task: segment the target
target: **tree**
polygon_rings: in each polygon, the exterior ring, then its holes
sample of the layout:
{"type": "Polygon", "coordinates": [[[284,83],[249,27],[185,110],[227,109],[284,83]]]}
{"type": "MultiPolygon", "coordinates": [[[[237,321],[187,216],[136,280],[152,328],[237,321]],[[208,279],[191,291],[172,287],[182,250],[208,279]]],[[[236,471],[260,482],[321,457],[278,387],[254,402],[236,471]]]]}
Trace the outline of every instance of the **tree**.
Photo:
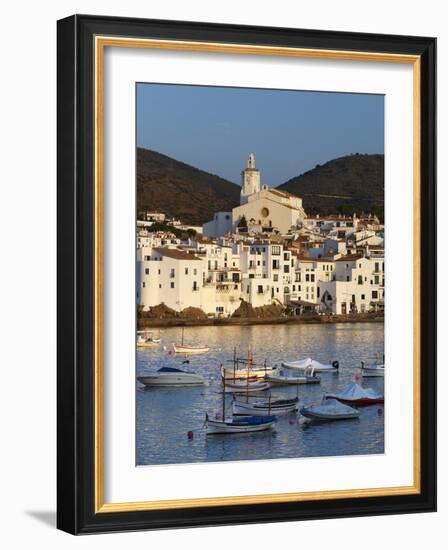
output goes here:
{"type": "Polygon", "coordinates": [[[247,228],[247,221],[244,214],[238,223],[238,228],[247,228]]]}

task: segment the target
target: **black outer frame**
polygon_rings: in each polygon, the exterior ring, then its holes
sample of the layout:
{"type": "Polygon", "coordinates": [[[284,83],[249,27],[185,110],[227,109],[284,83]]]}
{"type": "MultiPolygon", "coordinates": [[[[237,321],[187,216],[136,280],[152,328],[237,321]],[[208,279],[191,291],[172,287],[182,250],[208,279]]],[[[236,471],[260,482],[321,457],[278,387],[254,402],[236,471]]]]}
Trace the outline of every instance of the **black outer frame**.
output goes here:
{"type": "Polygon", "coordinates": [[[58,21],[57,32],[58,105],[57,109],[58,247],[58,345],[57,408],[58,426],[57,527],[72,534],[314,519],[436,511],[436,150],[436,39],[432,38],[232,25],[76,15],[58,21]],[[421,355],[425,359],[421,372],[421,493],[416,495],[389,496],[288,503],[254,504],[152,511],[94,513],[94,185],[94,35],[201,41],[420,55],[421,59],[421,355]]]}

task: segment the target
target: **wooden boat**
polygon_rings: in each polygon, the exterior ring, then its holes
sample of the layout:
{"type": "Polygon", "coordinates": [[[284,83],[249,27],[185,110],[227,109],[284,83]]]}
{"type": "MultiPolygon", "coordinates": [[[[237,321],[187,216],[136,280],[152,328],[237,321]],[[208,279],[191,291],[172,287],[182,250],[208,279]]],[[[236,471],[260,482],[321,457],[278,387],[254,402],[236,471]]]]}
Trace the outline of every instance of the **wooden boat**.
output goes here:
{"type": "Polygon", "coordinates": [[[177,354],[183,354],[187,355],[207,353],[210,348],[206,346],[200,345],[184,345],[184,329],[182,326],[182,335],[181,344],[173,343],[174,352],[177,354]]]}
{"type": "Polygon", "coordinates": [[[376,393],[370,388],[362,388],[358,383],[351,383],[343,390],[337,394],[325,394],[325,398],[336,399],[343,403],[356,405],[359,406],[364,406],[372,404],[379,404],[384,403],[384,396],[376,393]]]}
{"type": "Polygon", "coordinates": [[[323,421],[321,420],[330,421],[352,419],[359,418],[360,412],[354,408],[347,405],[343,404],[336,400],[332,399],[326,399],[319,405],[302,406],[299,412],[301,415],[309,419],[314,420],[323,421]]]}
{"type": "Polygon", "coordinates": [[[136,377],[139,382],[147,387],[180,386],[196,386],[205,385],[206,381],[204,377],[192,372],[188,372],[172,367],[162,367],[156,372],[152,374],[136,377]]]}
{"type": "Polygon", "coordinates": [[[159,345],[161,341],[161,338],[157,336],[151,331],[137,331],[137,340],[136,344],[138,348],[151,347],[155,347],[159,345]]]}
{"type": "Polygon", "coordinates": [[[337,373],[339,368],[339,361],[334,361],[330,364],[323,364],[317,361],[310,358],[304,360],[287,362],[282,362],[282,366],[288,369],[295,370],[304,371],[311,368],[317,373],[324,372],[333,372],[337,373]]]}
{"type": "Polygon", "coordinates": [[[239,419],[221,420],[210,420],[207,414],[205,424],[207,428],[207,435],[224,434],[250,433],[264,431],[271,429],[274,425],[277,419],[273,416],[255,417],[247,417],[239,419]]]}
{"type": "Polygon", "coordinates": [[[309,384],[320,383],[321,380],[319,376],[316,376],[313,367],[305,370],[303,374],[295,375],[290,373],[287,369],[281,370],[277,373],[267,374],[264,379],[272,385],[292,385],[309,384]]]}
{"type": "Polygon", "coordinates": [[[249,379],[245,380],[236,380],[232,382],[226,381],[226,392],[233,393],[251,393],[263,391],[270,389],[270,384],[266,382],[259,380],[250,381],[249,379]]]}
{"type": "Polygon", "coordinates": [[[384,377],[384,364],[379,364],[375,363],[370,365],[366,365],[363,360],[361,363],[361,373],[362,377],[384,377]]]}
{"type": "Polygon", "coordinates": [[[260,417],[275,415],[275,416],[287,414],[298,410],[297,403],[298,405],[299,398],[298,397],[291,399],[271,399],[271,398],[249,402],[234,400],[232,404],[233,414],[239,416],[244,416],[246,415],[260,417]]]}
{"type": "Polygon", "coordinates": [[[247,368],[242,368],[236,369],[221,367],[221,373],[222,377],[228,382],[235,381],[239,381],[248,379],[251,381],[256,381],[265,380],[268,374],[275,374],[280,371],[276,368],[269,367],[265,368],[264,367],[258,368],[251,368],[248,372],[247,368]]]}

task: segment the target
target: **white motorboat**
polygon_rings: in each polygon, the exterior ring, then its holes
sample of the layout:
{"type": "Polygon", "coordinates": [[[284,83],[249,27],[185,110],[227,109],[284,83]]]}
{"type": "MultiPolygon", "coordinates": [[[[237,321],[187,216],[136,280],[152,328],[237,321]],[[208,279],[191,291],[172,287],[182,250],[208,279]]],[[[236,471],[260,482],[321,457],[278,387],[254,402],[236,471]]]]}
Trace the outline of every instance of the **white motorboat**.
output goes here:
{"type": "Polygon", "coordinates": [[[204,377],[198,374],[181,370],[173,367],[163,367],[153,374],[146,375],[137,377],[138,381],[142,384],[148,387],[179,386],[196,386],[205,385],[206,381],[204,377]]]}
{"type": "Polygon", "coordinates": [[[270,389],[270,384],[266,382],[259,380],[251,381],[248,379],[246,380],[236,380],[232,382],[226,381],[225,387],[226,385],[225,391],[229,393],[251,393],[263,391],[270,389]]]}
{"type": "Polygon", "coordinates": [[[161,341],[161,338],[157,336],[151,331],[137,331],[137,341],[136,343],[137,347],[155,347],[159,345],[161,341]]]}
{"type": "Polygon", "coordinates": [[[281,370],[277,373],[267,374],[264,379],[272,385],[290,385],[309,384],[320,383],[321,380],[319,376],[316,376],[313,367],[303,370],[303,374],[295,375],[286,369],[281,370]]]}
{"type": "Polygon", "coordinates": [[[332,421],[337,420],[354,419],[359,418],[360,413],[357,409],[339,402],[339,401],[332,399],[326,399],[319,405],[302,406],[300,410],[300,414],[305,417],[312,420],[330,420],[332,421]]]}
{"type": "Polygon", "coordinates": [[[366,365],[363,360],[361,363],[361,373],[362,377],[384,377],[384,364],[379,364],[375,363],[370,365],[366,365]]]}
{"type": "Polygon", "coordinates": [[[183,354],[187,355],[200,354],[206,353],[211,349],[207,346],[199,345],[184,345],[184,329],[182,326],[182,333],[181,344],[173,343],[174,352],[177,354],[183,354]]]}
{"type": "Polygon", "coordinates": [[[247,433],[265,431],[271,429],[274,425],[277,419],[273,416],[255,417],[249,417],[234,419],[234,418],[227,420],[210,420],[207,414],[205,424],[207,428],[207,435],[224,434],[228,434],[247,433]]]}
{"type": "Polygon", "coordinates": [[[287,369],[295,370],[304,371],[308,369],[314,369],[314,372],[318,373],[327,372],[332,372],[337,373],[339,368],[339,361],[334,361],[329,364],[324,364],[310,358],[298,361],[286,362],[282,362],[282,366],[287,369]]]}
{"type": "Polygon", "coordinates": [[[351,383],[343,390],[337,394],[325,394],[325,398],[336,399],[344,403],[362,406],[373,404],[380,404],[384,403],[384,396],[376,393],[372,388],[364,388],[356,383],[351,383]]]}
{"type": "Polygon", "coordinates": [[[298,397],[291,399],[266,399],[249,402],[234,400],[232,404],[233,414],[241,416],[247,415],[249,416],[262,417],[274,415],[277,416],[291,413],[297,411],[298,407],[297,406],[299,399],[298,397]]]}

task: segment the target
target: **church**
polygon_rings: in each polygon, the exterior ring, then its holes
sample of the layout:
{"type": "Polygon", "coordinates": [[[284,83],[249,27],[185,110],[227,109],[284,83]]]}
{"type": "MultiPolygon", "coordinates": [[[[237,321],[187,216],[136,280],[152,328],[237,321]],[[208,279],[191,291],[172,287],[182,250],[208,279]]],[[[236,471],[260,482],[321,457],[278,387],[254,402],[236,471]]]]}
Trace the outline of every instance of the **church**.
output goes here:
{"type": "Polygon", "coordinates": [[[248,157],[247,166],[242,173],[242,185],[240,197],[240,205],[236,207],[230,212],[220,212],[216,213],[213,220],[204,224],[203,229],[204,235],[216,238],[226,234],[236,232],[237,228],[247,227],[248,232],[270,233],[276,231],[285,234],[293,227],[297,227],[301,225],[306,216],[302,203],[302,199],[287,192],[272,188],[261,184],[261,175],[260,170],[256,168],[254,156],[251,152],[248,157]]]}

